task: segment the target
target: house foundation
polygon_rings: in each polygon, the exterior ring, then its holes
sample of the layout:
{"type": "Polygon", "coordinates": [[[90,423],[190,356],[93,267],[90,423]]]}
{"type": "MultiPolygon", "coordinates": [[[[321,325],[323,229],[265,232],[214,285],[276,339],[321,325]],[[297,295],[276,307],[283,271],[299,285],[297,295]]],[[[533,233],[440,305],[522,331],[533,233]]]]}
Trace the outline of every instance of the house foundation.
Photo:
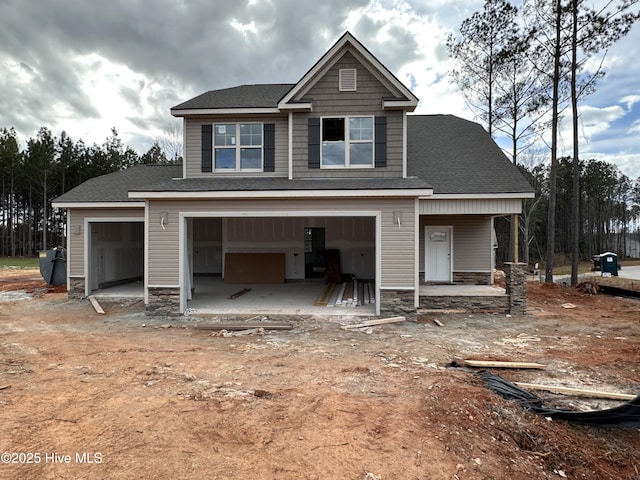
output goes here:
{"type": "Polygon", "coordinates": [[[453,272],[453,284],[474,285],[490,285],[492,282],[491,276],[491,272],[453,272]]]}

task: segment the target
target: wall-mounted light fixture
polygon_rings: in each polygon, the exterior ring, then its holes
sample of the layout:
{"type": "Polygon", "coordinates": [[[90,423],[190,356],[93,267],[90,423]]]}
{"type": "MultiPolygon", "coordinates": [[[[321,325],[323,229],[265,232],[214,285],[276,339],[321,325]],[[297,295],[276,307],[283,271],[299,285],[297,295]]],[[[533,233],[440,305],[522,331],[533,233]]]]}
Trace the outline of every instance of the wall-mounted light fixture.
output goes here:
{"type": "Polygon", "coordinates": [[[400,211],[394,211],[393,214],[393,223],[399,226],[400,228],[402,221],[402,212],[400,211]]]}
{"type": "Polygon", "coordinates": [[[168,212],[164,211],[165,212],[160,212],[160,224],[163,230],[165,230],[165,227],[168,223],[168,212]]]}

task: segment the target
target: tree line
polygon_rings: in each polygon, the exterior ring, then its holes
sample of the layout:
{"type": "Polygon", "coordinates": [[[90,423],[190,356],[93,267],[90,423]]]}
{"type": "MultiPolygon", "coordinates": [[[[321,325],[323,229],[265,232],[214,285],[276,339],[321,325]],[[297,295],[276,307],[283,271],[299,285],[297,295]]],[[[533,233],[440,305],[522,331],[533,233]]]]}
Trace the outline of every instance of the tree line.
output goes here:
{"type": "Polygon", "coordinates": [[[539,243],[543,249],[546,281],[553,282],[553,268],[558,256],[571,260],[571,284],[577,283],[579,261],[609,246],[614,233],[626,234],[637,219],[637,181],[632,182],[614,168],[596,160],[583,161],[580,157],[579,103],[594,92],[605,75],[602,65],[608,48],[627,34],[640,16],[638,0],[604,1],[596,5],[582,0],[524,0],[515,5],[505,0],[485,0],[483,9],[462,22],[458,35],[450,35],[446,44],[456,65],[450,73],[470,107],[484,123],[492,136],[506,141],[513,163],[519,165],[521,157],[537,145],[545,145],[548,151],[543,156],[545,166],[527,172],[540,181],[536,199],[526,204],[523,215],[511,217],[509,249],[504,258],[528,261],[532,255],[529,249],[534,240],[535,226],[532,222],[544,217],[545,240],[539,243]],[[569,120],[571,127],[572,155],[564,159],[559,150],[559,130],[563,120],[569,120]],[[520,244],[525,252],[519,254],[520,244]],[[544,171],[544,179],[537,178],[544,171]]]}
{"type": "Polygon", "coordinates": [[[102,145],[86,145],[82,140],[74,141],[64,131],[56,137],[49,128],[42,127],[34,138],[29,138],[23,148],[14,128],[3,127],[0,131],[0,256],[35,256],[38,250],[65,245],[66,210],[52,208],[51,203],[53,199],[91,178],[124,169],[139,164],[180,163],[181,145],[177,145],[171,132],[155,141],[148,151],[141,155],[121,141],[115,127],[102,145]]]}

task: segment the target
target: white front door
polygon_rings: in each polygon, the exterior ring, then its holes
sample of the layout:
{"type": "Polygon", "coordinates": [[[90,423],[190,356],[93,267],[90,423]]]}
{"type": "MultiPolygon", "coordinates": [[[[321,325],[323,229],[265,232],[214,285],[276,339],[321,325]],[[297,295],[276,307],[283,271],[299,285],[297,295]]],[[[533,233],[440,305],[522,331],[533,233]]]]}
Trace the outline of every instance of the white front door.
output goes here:
{"type": "Polygon", "coordinates": [[[449,283],[452,281],[451,250],[452,240],[451,242],[452,226],[427,226],[425,229],[425,282],[442,282],[449,283]]]}

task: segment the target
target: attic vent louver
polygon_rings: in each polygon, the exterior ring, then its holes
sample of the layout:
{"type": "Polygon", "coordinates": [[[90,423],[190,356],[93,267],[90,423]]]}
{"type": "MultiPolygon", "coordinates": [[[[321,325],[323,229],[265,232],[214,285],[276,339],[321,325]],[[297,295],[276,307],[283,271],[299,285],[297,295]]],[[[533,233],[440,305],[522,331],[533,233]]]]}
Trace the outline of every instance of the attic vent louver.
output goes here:
{"type": "Polygon", "coordinates": [[[339,74],[339,91],[356,91],[356,68],[352,69],[340,69],[339,74]]]}

